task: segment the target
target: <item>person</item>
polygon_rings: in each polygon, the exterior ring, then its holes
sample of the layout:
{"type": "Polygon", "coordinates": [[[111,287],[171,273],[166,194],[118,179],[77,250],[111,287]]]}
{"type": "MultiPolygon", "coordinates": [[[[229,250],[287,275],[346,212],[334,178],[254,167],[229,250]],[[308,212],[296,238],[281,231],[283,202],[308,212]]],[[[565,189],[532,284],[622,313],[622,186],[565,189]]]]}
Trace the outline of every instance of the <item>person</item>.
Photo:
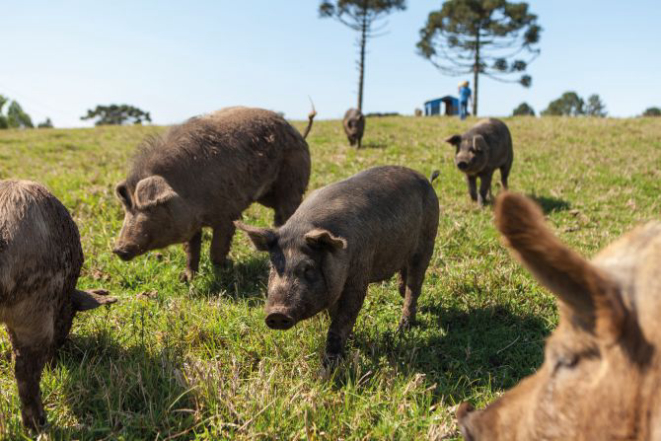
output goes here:
{"type": "Polygon", "coordinates": [[[468,109],[469,101],[472,101],[471,94],[471,90],[469,87],[469,81],[464,81],[459,84],[459,116],[461,120],[465,119],[468,113],[468,109]]]}

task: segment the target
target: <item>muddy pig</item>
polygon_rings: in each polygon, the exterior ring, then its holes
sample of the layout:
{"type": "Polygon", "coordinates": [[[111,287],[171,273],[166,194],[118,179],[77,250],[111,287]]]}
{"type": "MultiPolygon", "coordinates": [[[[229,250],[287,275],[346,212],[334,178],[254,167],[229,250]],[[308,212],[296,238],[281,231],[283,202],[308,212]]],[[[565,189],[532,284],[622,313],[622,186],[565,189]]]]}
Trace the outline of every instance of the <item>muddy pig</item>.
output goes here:
{"type": "Polygon", "coordinates": [[[466,176],[470,196],[473,201],[477,201],[479,205],[483,206],[487,199],[487,194],[491,194],[491,182],[494,171],[500,168],[501,181],[504,189],[508,188],[507,181],[513,161],[513,151],[511,135],[506,125],[500,120],[490,118],[482,120],[462,135],[453,135],[444,141],[456,146],[455,164],[466,176]],[[477,187],[477,177],[480,177],[480,188],[478,194],[477,187]]]}
{"type": "Polygon", "coordinates": [[[361,111],[352,107],[345,114],[343,121],[344,130],[351,146],[355,146],[360,149],[365,126],[365,118],[361,111]]]}
{"type": "Polygon", "coordinates": [[[65,207],[41,185],[28,181],[0,180],[0,323],[5,323],[12,344],[15,361],[15,372],[21,404],[22,421],[26,427],[36,429],[45,424],[46,418],[40,394],[40,382],[42,369],[66,339],[76,313],[114,302],[114,298],[106,297],[107,292],[102,290],[89,292],[77,290],[75,286],[83,263],[83,254],[77,227],[65,207]]]}
{"type": "Polygon", "coordinates": [[[211,227],[213,231],[210,253],[212,263],[219,266],[225,263],[235,229],[233,223],[249,205],[256,201],[275,210],[275,226],[282,225],[298,207],[308,184],[311,164],[308,146],[305,139],[310,130],[316,111],[311,111],[306,129],[303,136],[282,117],[274,112],[256,108],[232,107],[205,116],[193,118],[183,124],[171,128],[164,136],[148,139],[138,151],[127,179],[116,186],[116,193],[124,208],[125,216],[121,231],[113,252],[124,260],[129,260],[148,251],[177,243],[184,243],[188,263],[181,279],[190,281],[198,270],[203,227],[211,227]]]}
{"type": "Polygon", "coordinates": [[[326,366],[332,365],[341,357],[346,340],[353,328],[370,283],[388,279],[397,271],[400,276],[399,293],[405,298],[400,326],[404,328],[413,322],[424,276],[433,252],[439,217],[438,199],[430,183],[425,177],[410,169],[396,166],[384,166],[369,169],[344,180],[314,191],[283,226],[276,230],[250,226],[237,222],[237,226],[247,233],[258,250],[269,252],[271,265],[266,308],[266,324],[273,329],[285,330],[325,309],[329,311],[332,321],[328,332],[324,361],[326,366]]]}
{"type": "Polygon", "coordinates": [[[475,410],[466,402],[456,411],[464,437],[468,441],[543,440],[661,440],[661,399],[659,395],[661,380],[661,277],[659,270],[661,259],[661,222],[651,222],[636,228],[605,248],[589,261],[559,241],[545,225],[543,213],[533,202],[523,196],[504,193],[496,201],[495,213],[497,226],[515,255],[528,269],[536,279],[558,298],[559,325],[546,342],[544,363],[537,371],[483,410],[475,410]]]}

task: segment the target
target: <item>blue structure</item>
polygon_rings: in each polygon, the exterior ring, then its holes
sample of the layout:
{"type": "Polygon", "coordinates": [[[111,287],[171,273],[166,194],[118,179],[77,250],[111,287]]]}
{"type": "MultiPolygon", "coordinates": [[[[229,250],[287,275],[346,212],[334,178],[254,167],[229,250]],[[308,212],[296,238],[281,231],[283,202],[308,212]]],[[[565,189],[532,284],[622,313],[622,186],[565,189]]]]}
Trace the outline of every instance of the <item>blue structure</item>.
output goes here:
{"type": "Polygon", "coordinates": [[[441,114],[449,116],[456,115],[459,113],[459,103],[458,98],[453,97],[448,95],[441,98],[430,100],[424,103],[425,112],[425,116],[441,115],[441,114]],[[443,112],[441,110],[442,104],[444,104],[445,108],[443,112]]]}

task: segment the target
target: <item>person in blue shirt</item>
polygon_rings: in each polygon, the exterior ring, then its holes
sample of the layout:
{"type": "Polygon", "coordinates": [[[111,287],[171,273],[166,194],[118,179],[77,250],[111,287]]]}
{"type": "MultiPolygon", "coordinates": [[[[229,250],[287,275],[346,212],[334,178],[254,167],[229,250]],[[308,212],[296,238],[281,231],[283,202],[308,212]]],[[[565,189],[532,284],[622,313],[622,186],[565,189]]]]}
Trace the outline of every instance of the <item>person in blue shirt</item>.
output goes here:
{"type": "Polygon", "coordinates": [[[468,113],[468,109],[469,101],[471,101],[471,90],[469,87],[469,81],[464,81],[459,84],[459,115],[461,120],[465,119],[468,113]]]}

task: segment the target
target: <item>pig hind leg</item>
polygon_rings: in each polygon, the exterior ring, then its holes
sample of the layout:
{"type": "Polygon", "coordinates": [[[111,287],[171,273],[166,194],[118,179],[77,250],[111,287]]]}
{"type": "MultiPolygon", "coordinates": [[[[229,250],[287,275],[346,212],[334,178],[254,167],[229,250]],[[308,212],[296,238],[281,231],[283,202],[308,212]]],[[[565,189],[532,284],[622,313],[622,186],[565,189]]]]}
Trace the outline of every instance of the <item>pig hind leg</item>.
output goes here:
{"type": "Polygon", "coordinates": [[[502,185],[505,190],[509,189],[508,188],[508,178],[510,171],[511,167],[511,163],[510,165],[507,165],[500,168],[501,180],[502,185]]]}
{"type": "Polygon", "coordinates": [[[296,210],[300,204],[309,180],[309,162],[301,157],[293,157],[288,164],[284,165],[277,180],[273,185],[271,191],[258,200],[260,204],[274,209],[274,226],[282,226],[296,210]]]}
{"type": "Polygon", "coordinates": [[[15,360],[15,373],[21,404],[21,412],[23,424],[28,428],[36,430],[47,422],[40,391],[40,382],[43,368],[50,359],[54,351],[53,332],[54,334],[52,312],[45,314],[41,314],[36,318],[33,313],[28,317],[23,317],[20,323],[13,322],[8,328],[10,339],[12,343],[15,360]]]}
{"type": "MultiPolygon", "coordinates": [[[[431,246],[426,246],[412,257],[409,261],[406,270],[402,272],[406,275],[406,279],[404,289],[404,302],[401,319],[399,325],[399,329],[406,329],[412,325],[415,321],[418,299],[421,293],[424,277],[433,252],[433,240],[429,242],[431,246]]],[[[400,294],[402,289],[402,285],[400,285],[400,294]]]]}

